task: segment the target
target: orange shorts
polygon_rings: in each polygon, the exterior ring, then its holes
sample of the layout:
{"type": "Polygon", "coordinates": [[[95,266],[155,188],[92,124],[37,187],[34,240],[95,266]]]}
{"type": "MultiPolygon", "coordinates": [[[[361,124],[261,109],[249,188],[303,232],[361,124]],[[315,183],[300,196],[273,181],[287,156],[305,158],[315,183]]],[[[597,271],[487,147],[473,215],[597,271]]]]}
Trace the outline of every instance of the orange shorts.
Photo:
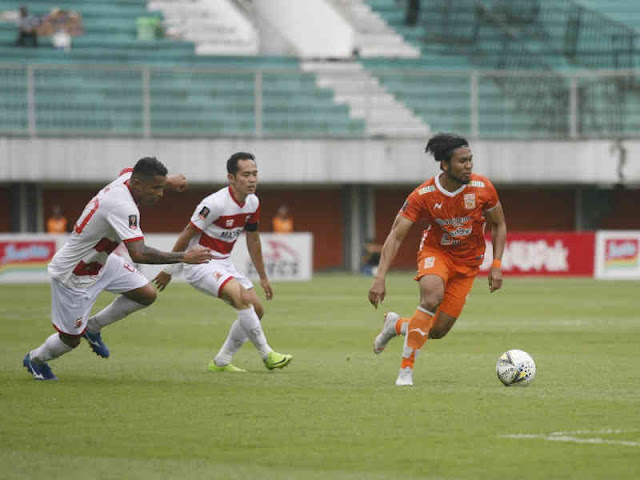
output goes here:
{"type": "Polygon", "coordinates": [[[414,280],[418,280],[426,275],[437,275],[443,279],[445,286],[444,296],[438,310],[443,312],[453,317],[458,318],[462,311],[469,293],[472,287],[475,278],[479,271],[479,267],[474,267],[459,265],[453,262],[450,256],[443,252],[435,249],[423,248],[418,255],[418,265],[417,274],[414,280]]]}

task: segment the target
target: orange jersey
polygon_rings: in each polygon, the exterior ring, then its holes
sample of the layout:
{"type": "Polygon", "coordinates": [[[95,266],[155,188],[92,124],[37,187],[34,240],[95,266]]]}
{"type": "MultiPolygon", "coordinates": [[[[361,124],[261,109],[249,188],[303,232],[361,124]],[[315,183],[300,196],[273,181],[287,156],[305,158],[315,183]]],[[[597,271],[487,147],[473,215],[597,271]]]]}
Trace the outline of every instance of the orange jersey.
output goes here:
{"type": "Polygon", "coordinates": [[[293,219],[289,217],[283,219],[279,218],[281,217],[275,216],[272,221],[273,233],[289,233],[293,232],[293,219]]]}
{"type": "Polygon", "coordinates": [[[52,217],[47,220],[47,232],[55,234],[60,233],[66,233],[67,229],[67,220],[65,217],[61,217],[57,218],[52,217]]]}
{"type": "Polygon", "coordinates": [[[485,222],[484,213],[497,207],[499,203],[497,192],[491,182],[483,176],[472,174],[470,182],[451,193],[441,186],[437,176],[428,180],[415,189],[407,198],[399,214],[414,222],[422,220],[429,224],[423,232],[420,248],[436,248],[450,255],[455,263],[478,267],[482,262],[485,250],[484,231],[485,222]]]}

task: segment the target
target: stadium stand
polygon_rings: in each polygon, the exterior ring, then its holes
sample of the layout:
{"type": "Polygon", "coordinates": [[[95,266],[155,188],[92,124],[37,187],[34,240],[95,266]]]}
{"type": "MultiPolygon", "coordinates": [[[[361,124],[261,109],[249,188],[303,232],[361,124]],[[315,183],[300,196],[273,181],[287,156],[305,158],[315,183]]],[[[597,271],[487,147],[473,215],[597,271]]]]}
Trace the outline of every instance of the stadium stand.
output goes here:
{"type": "Polygon", "coordinates": [[[204,3],[191,0],[150,0],[148,4],[150,9],[162,11],[165,18],[164,25],[168,33],[194,42],[196,46],[196,53],[212,55],[259,55],[259,47],[258,32],[254,26],[233,3],[227,1],[211,2],[204,3]]]}
{"type": "MultiPolygon", "coordinates": [[[[600,69],[619,71],[638,66],[638,31],[628,24],[633,20],[630,1],[562,0],[431,0],[422,2],[421,15],[415,27],[406,25],[403,3],[393,0],[354,1],[332,0],[348,9],[352,22],[359,23],[357,60],[366,68],[363,72],[356,63],[341,70],[353,70],[353,81],[376,86],[356,96],[337,87],[350,82],[330,77],[326,67],[312,62],[304,65],[295,57],[245,55],[198,55],[195,42],[166,38],[138,40],[138,18],[163,18],[161,12],[148,10],[148,6],[162,6],[173,15],[173,28],[183,20],[176,8],[181,2],[126,0],[103,2],[64,0],[55,5],[80,12],[86,34],[73,39],[72,51],[64,52],[45,46],[38,48],[15,48],[15,24],[0,22],[0,77],[6,86],[0,93],[1,131],[8,134],[73,135],[312,136],[418,135],[427,130],[450,130],[486,138],[556,138],[636,135],[640,124],[640,83],[634,75],[595,72],[600,69]],[[627,24],[616,21],[616,12],[629,12],[627,24]]],[[[49,1],[35,0],[29,4],[32,14],[44,15],[52,8],[49,1]]],[[[15,9],[15,2],[0,0],[0,11],[15,9]]],[[[223,50],[231,47],[223,37],[223,50]]]]}
{"type": "MultiPolygon", "coordinates": [[[[56,2],[56,6],[76,11],[82,15],[85,34],[74,39],[71,52],[58,51],[47,45],[39,48],[18,48],[13,45],[16,30],[13,23],[1,23],[0,76],[7,87],[0,92],[1,132],[9,134],[68,135],[149,135],[228,136],[241,135],[290,136],[361,136],[364,132],[364,121],[350,117],[348,107],[334,103],[332,91],[317,87],[314,74],[302,72],[298,60],[293,57],[195,55],[194,43],[169,39],[137,40],[137,18],[162,14],[148,11],[144,0],[118,0],[114,2],[68,1],[56,2]]],[[[51,2],[38,0],[30,3],[32,14],[45,15],[49,10],[51,2]]],[[[15,9],[15,2],[0,0],[0,11],[15,9]]]]}
{"type": "Polygon", "coordinates": [[[577,3],[598,12],[607,17],[615,21],[628,26],[640,32],[640,12],[637,1],[633,0],[579,0],[577,3]]]}
{"type": "Polygon", "coordinates": [[[421,58],[408,60],[368,59],[363,63],[374,71],[389,89],[436,130],[452,129],[486,137],[511,138],[560,138],[580,136],[594,137],[610,135],[614,132],[632,136],[640,123],[638,88],[634,77],[628,75],[576,74],[580,69],[631,69],[637,65],[637,35],[630,28],[569,0],[506,1],[502,0],[437,0],[423,1],[417,26],[405,26],[405,14],[395,0],[368,0],[369,5],[409,42],[421,49],[421,58]],[[432,69],[441,70],[478,71],[475,79],[451,73],[433,74],[432,69]],[[476,125],[472,125],[470,110],[477,109],[476,125]],[[530,74],[510,73],[518,70],[536,73],[530,74]]]}

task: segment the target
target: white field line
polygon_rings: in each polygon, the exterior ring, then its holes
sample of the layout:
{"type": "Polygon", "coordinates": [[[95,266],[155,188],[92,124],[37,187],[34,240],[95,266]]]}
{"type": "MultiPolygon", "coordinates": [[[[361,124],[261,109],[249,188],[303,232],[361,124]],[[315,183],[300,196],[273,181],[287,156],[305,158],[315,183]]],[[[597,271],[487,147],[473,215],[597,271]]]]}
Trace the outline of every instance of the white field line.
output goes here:
{"type": "Polygon", "coordinates": [[[549,434],[519,434],[499,435],[500,438],[527,439],[541,439],[549,441],[554,441],[584,444],[593,444],[616,445],[635,447],[640,447],[640,442],[636,441],[617,440],[613,440],[602,438],[583,438],[573,436],[575,435],[592,435],[613,434],[626,433],[622,430],[610,430],[592,431],[558,432],[553,432],[549,434]]]}

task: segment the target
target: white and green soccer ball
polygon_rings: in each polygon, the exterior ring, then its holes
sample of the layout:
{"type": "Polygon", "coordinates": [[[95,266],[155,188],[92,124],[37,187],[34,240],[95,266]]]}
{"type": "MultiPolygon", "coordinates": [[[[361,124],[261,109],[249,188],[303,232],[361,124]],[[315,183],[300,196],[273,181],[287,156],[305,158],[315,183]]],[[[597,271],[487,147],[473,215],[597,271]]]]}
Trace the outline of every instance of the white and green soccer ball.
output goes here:
{"type": "Polygon", "coordinates": [[[512,349],[500,355],[496,365],[496,372],[499,380],[506,386],[527,386],[532,382],[536,374],[536,365],[531,355],[524,351],[516,349],[512,349]]]}

